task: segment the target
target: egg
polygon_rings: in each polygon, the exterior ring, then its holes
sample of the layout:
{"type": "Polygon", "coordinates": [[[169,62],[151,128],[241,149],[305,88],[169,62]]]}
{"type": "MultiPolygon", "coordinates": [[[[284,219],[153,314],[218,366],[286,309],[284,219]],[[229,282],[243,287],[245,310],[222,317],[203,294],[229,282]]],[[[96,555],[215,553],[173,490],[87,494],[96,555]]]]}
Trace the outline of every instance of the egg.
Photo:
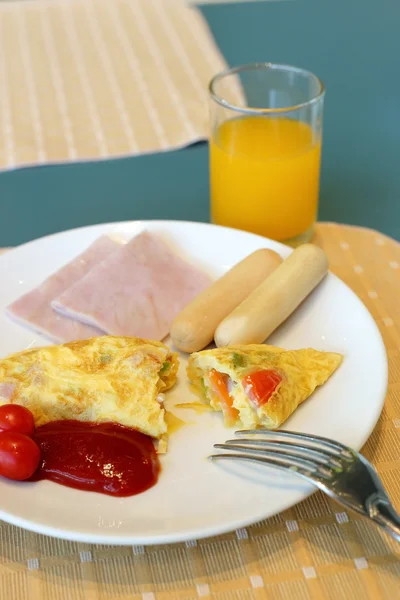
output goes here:
{"type": "Polygon", "coordinates": [[[9,356],[0,360],[0,404],[15,403],[25,406],[32,412],[37,426],[60,419],[73,419],[98,423],[111,421],[136,429],[154,438],[160,438],[168,432],[163,405],[163,394],[175,384],[178,367],[177,353],[173,353],[163,343],[131,337],[105,336],[26,350],[9,356]]]}
{"type": "Polygon", "coordinates": [[[192,389],[201,399],[209,404],[216,411],[223,411],[225,425],[249,428],[262,427],[273,429],[279,427],[314,391],[317,387],[323,385],[341,363],[343,358],[339,353],[323,352],[312,349],[286,350],[277,347],[260,344],[250,344],[218,348],[195,353],[190,356],[187,370],[192,389]]]}

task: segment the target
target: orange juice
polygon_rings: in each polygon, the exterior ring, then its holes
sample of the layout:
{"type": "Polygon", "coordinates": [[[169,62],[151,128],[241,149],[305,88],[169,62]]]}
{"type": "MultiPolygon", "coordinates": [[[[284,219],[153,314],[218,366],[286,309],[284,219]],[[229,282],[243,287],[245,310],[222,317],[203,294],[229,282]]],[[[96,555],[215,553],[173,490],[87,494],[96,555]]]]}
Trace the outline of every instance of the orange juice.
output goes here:
{"type": "Polygon", "coordinates": [[[246,230],[281,241],[289,240],[311,230],[316,218],[318,201],[321,142],[310,126],[297,120],[277,117],[251,116],[227,120],[214,131],[210,144],[211,202],[211,216],[214,223],[246,230]]]}

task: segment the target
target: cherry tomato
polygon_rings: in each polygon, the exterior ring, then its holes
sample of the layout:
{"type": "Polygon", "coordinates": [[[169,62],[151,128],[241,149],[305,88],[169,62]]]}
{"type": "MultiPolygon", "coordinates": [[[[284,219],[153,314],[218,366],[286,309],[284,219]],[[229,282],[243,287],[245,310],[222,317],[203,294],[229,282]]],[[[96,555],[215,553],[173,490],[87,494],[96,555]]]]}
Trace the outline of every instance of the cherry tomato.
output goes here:
{"type": "Polygon", "coordinates": [[[36,470],[39,464],[40,458],[40,450],[36,443],[29,437],[18,432],[4,432],[0,434],[0,475],[15,480],[24,480],[29,478],[36,470]]]}
{"type": "Polygon", "coordinates": [[[6,404],[1,406],[0,407],[0,432],[4,432],[8,431],[17,432],[30,436],[33,434],[34,428],[34,419],[32,414],[26,407],[16,404],[6,404]]]}

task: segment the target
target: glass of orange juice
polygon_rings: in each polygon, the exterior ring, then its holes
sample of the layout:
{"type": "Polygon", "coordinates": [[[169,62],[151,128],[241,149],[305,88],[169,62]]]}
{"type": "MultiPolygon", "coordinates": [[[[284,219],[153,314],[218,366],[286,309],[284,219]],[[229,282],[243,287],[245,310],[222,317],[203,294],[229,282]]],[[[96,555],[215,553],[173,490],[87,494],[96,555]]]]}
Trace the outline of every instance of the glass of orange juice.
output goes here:
{"type": "Polygon", "coordinates": [[[291,66],[268,63],[255,63],[227,70],[215,76],[209,86],[211,101],[210,169],[211,218],[214,223],[249,231],[295,246],[311,239],[318,208],[323,106],[325,89],[319,78],[310,72],[291,66]]]}

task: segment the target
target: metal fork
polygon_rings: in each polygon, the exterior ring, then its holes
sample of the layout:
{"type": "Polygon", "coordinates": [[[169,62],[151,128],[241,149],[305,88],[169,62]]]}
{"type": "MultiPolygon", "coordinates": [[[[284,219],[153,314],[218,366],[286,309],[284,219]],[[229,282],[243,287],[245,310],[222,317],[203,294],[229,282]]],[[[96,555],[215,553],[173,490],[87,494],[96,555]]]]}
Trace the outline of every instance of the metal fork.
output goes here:
{"type": "Polygon", "coordinates": [[[294,473],[313,484],[338,502],[375,522],[396,540],[400,542],[400,518],[393,506],[374,467],[364,456],[339,442],[319,436],[282,430],[277,431],[263,430],[245,430],[235,432],[235,435],[246,436],[228,440],[223,444],[214,444],[215,448],[234,452],[210,455],[210,460],[244,460],[270,465],[282,470],[294,473]]]}

